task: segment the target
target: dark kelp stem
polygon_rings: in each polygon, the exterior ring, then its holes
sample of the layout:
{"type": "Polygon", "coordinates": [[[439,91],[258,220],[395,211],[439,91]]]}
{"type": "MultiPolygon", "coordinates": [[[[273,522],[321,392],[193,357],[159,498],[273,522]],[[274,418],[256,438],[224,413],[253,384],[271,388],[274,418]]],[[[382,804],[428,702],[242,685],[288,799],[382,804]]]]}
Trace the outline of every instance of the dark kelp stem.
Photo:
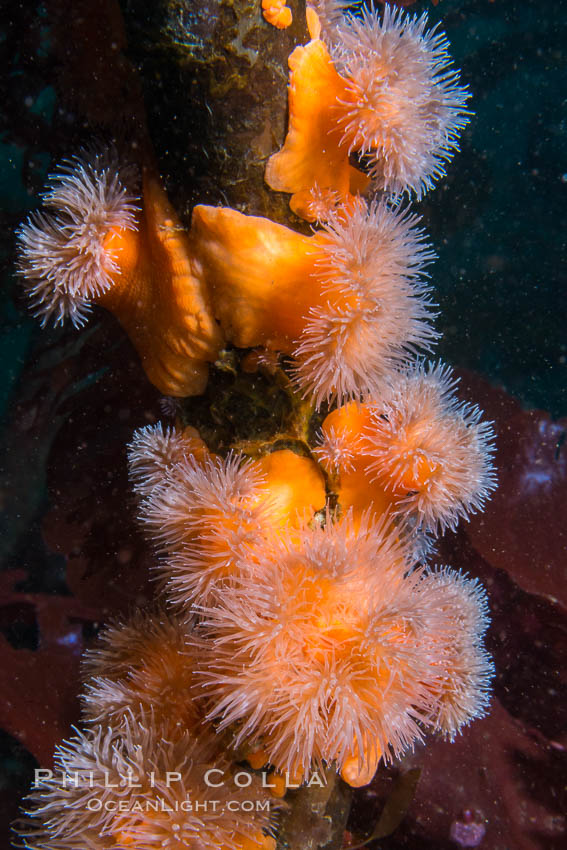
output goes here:
{"type": "Polygon", "coordinates": [[[342,847],[345,827],[351,804],[353,789],[343,782],[332,766],[325,769],[320,769],[314,777],[317,781],[294,791],[288,791],[286,798],[289,808],[282,817],[282,826],[278,833],[278,850],[338,850],[342,847]]]}

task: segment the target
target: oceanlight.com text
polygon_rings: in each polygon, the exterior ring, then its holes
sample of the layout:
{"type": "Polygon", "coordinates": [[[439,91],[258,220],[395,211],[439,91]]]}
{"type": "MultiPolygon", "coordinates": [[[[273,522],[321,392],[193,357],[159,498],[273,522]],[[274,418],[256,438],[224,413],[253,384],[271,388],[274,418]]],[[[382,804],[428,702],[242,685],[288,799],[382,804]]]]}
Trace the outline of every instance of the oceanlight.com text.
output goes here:
{"type": "Polygon", "coordinates": [[[128,800],[106,800],[94,796],[85,803],[85,808],[92,812],[144,813],[151,812],[188,812],[213,814],[227,810],[231,812],[241,811],[248,812],[270,811],[271,800],[230,800],[226,801],[212,800],[192,800],[188,798],[181,800],[167,800],[163,797],[159,797],[149,800],[145,799],[132,801],[128,800]]]}

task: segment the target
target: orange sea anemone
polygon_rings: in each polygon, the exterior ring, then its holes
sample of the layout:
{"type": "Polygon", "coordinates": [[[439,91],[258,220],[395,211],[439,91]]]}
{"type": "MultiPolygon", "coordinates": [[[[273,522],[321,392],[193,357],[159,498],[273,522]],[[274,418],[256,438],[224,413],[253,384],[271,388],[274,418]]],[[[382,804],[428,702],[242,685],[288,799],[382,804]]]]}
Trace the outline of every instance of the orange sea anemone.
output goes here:
{"type": "Polygon", "coordinates": [[[168,426],[164,426],[159,422],[154,425],[149,425],[137,430],[128,448],[129,475],[135,493],[142,497],[149,496],[155,488],[162,484],[167,477],[185,457],[192,457],[199,462],[210,456],[205,443],[201,439],[196,429],[188,427],[183,430],[168,426]]]}
{"type": "Polygon", "coordinates": [[[377,391],[396,365],[418,350],[428,350],[437,336],[431,325],[432,315],[428,289],[424,282],[425,268],[434,256],[414,215],[391,207],[384,201],[372,203],[368,209],[362,201],[333,213],[328,224],[309,238],[266,219],[244,215],[231,209],[197,206],[193,212],[192,234],[195,256],[199,258],[198,272],[211,292],[216,315],[227,338],[241,348],[262,345],[294,356],[294,379],[305,395],[312,395],[317,405],[335,398],[340,402],[377,391]]]}
{"type": "Polygon", "coordinates": [[[289,57],[290,78],[289,87],[289,123],[284,147],[268,159],[264,180],[273,190],[293,193],[289,204],[296,215],[311,221],[324,216],[317,212],[319,196],[327,199],[326,208],[331,209],[334,203],[347,203],[368,188],[370,179],[350,163],[347,145],[342,140],[342,132],[333,109],[346,94],[346,81],[338,73],[331,59],[328,48],[320,38],[320,23],[313,9],[307,8],[307,19],[311,40],[307,45],[297,47],[289,57]]]}
{"type": "Polygon", "coordinates": [[[316,453],[329,473],[334,476],[342,510],[353,509],[356,517],[366,509],[398,517],[406,531],[436,534],[457,525],[458,521],[481,509],[497,484],[493,465],[494,435],[492,423],[481,421],[482,412],[476,407],[458,400],[455,395],[456,380],[448,366],[418,362],[405,366],[393,375],[390,387],[360,404],[352,403],[333,410],[324,420],[321,431],[321,444],[316,453]]]}
{"type": "MultiPolygon", "coordinates": [[[[211,601],[225,581],[242,571],[253,571],[257,553],[280,529],[301,526],[325,505],[325,489],[323,477],[315,462],[286,450],[276,451],[254,461],[232,454],[224,459],[210,455],[199,459],[182,450],[170,464],[155,464],[156,445],[162,446],[162,432],[154,427],[137,432],[130,454],[136,476],[142,467],[141,448],[145,446],[150,461],[149,472],[141,479],[147,495],[140,503],[140,518],[159,549],[165,556],[160,567],[170,600],[183,605],[211,601]],[[147,482],[156,480],[151,490],[147,482]]],[[[167,446],[183,447],[183,435],[170,430],[167,446]]]]}
{"type": "Polygon", "coordinates": [[[355,525],[367,514],[376,519],[389,518],[393,525],[395,516],[392,496],[379,481],[374,480],[368,469],[372,461],[363,451],[362,434],[372,419],[368,405],[357,402],[350,402],[332,411],[323,422],[319,437],[321,445],[313,451],[330,477],[330,486],[338,498],[338,502],[341,512],[351,514],[355,525]]]}
{"type": "Polygon", "coordinates": [[[323,299],[311,307],[303,332],[293,353],[296,360],[294,376],[304,393],[313,396],[317,405],[335,398],[341,403],[350,399],[377,393],[395,366],[419,350],[429,350],[437,335],[431,326],[432,312],[428,289],[423,280],[424,269],[434,256],[425,239],[424,232],[416,226],[420,219],[407,211],[393,210],[383,200],[368,207],[359,203],[347,217],[334,214],[321,232],[321,248],[314,259],[315,274],[323,283],[323,299]]]}
{"type": "Polygon", "coordinates": [[[333,46],[333,58],[341,75],[347,79],[347,92],[339,107],[338,119],[348,151],[367,155],[372,176],[385,191],[396,194],[406,192],[419,198],[445,173],[444,164],[458,148],[458,137],[468,122],[466,105],[470,95],[467,89],[459,84],[459,74],[452,66],[447,38],[435,28],[427,30],[427,14],[412,17],[398,8],[386,5],[381,18],[378,12],[363,7],[358,14],[350,14],[338,27],[338,36],[333,46]]]}
{"type": "Polygon", "coordinates": [[[107,626],[99,635],[95,646],[86,653],[83,659],[83,673],[85,684],[82,701],[84,718],[89,721],[118,727],[125,717],[151,716],[166,730],[193,730],[201,723],[202,718],[191,695],[194,661],[187,649],[186,642],[192,627],[187,617],[175,615],[161,606],[149,611],[139,610],[125,622],[107,626]]]}
{"type": "Polygon", "coordinates": [[[489,623],[488,604],[485,590],[476,579],[469,579],[460,572],[444,567],[427,570],[419,587],[421,593],[430,596],[429,601],[436,613],[436,626],[432,631],[429,645],[430,653],[430,668],[434,673],[428,685],[436,695],[434,712],[428,721],[435,730],[440,731],[452,741],[463,726],[486,713],[490,697],[490,686],[494,673],[494,665],[484,649],[483,640],[489,623]]]}
{"type": "MultiPolygon", "coordinates": [[[[280,540],[262,554],[260,568],[253,578],[243,577],[227,588],[214,606],[205,610],[200,629],[205,638],[190,637],[199,660],[197,676],[210,703],[209,717],[217,720],[221,729],[237,722],[236,742],[262,746],[274,767],[306,776],[314,765],[334,762],[353,786],[369,781],[380,759],[398,755],[420,738],[432,715],[437,717],[441,688],[433,686],[447,671],[441,646],[459,640],[452,631],[458,622],[439,621],[432,593],[422,592],[422,571],[412,570],[407,549],[387,527],[362,521],[356,532],[349,519],[320,528],[302,530],[299,541],[280,540]],[[434,634],[441,651],[432,664],[434,634]]],[[[453,658],[463,662],[457,645],[453,658]]]]}
{"type": "Polygon", "coordinates": [[[250,775],[250,784],[245,789],[234,782],[230,762],[216,751],[214,737],[181,732],[173,739],[147,717],[144,721],[128,719],[118,730],[98,725],[61,744],[56,750],[54,771],[39,782],[27,799],[26,817],[16,827],[23,845],[31,850],[71,850],[78,847],[106,850],[116,847],[149,850],[176,848],[183,850],[275,850],[275,840],[270,834],[274,816],[269,799],[254,776],[250,775]],[[249,807],[246,801],[257,801],[263,805],[249,807]],[[211,784],[206,779],[208,770],[213,771],[211,784]]]}
{"type": "Polygon", "coordinates": [[[325,30],[331,54],[321,39],[316,16],[311,9],[311,43],[295,50],[290,57],[289,128],[283,148],[269,159],[265,177],[271,188],[292,193],[291,206],[296,213],[309,220],[314,218],[311,206],[313,192],[335,193],[344,201],[368,188],[368,177],[352,167],[349,158],[355,154],[362,157],[376,186],[393,195],[404,193],[420,198],[445,171],[444,165],[458,147],[458,137],[468,120],[466,106],[469,95],[452,66],[446,38],[435,29],[427,30],[427,16],[412,17],[400,10],[386,5],[382,14],[364,7],[340,20],[333,9],[331,26],[325,30]]]}
{"type": "Polygon", "coordinates": [[[146,171],[143,176],[142,202],[138,202],[128,187],[132,182],[132,170],[120,169],[109,153],[68,159],[52,176],[49,189],[43,198],[48,211],[34,214],[18,231],[19,251],[19,270],[34,311],[44,324],[50,320],[60,323],[68,317],[76,327],[83,325],[93,302],[103,306],[115,314],[137,349],[149,379],[166,395],[181,396],[201,393],[206,385],[209,361],[214,361],[224,341],[212,316],[207,294],[192,272],[187,237],[156,178],[146,171]]]}
{"type": "Polygon", "coordinates": [[[83,326],[91,309],[91,302],[111,288],[115,277],[120,274],[119,253],[104,245],[110,232],[124,235],[124,231],[138,231],[139,200],[127,188],[127,184],[133,182],[133,174],[120,169],[108,156],[100,154],[88,159],[76,157],[64,162],[49,179],[49,188],[42,197],[49,213],[37,212],[17,232],[20,248],[20,268],[34,315],[40,318],[42,326],[52,320],[56,326],[69,318],[75,327],[83,326]]]}
{"type": "Polygon", "coordinates": [[[492,423],[481,421],[482,412],[478,407],[459,401],[455,394],[456,380],[448,366],[418,363],[401,370],[389,390],[381,398],[368,402],[372,420],[363,433],[363,453],[372,460],[368,468],[371,476],[394,495],[397,513],[427,531],[437,532],[456,527],[459,519],[481,510],[496,484],[493,462],[494,434],[492,423]]]}
{"type": "Polygon", "coordinates": [[[189,456],[176,465],[175,472],[140,504],[140,517],[152,539],[167,557],[160,566],[166,581],[166,592],[172,601],[187,605],[195,601],[210,600],[216,592],[217,587],[238,570],[241,563],[250,563],[253,547],[271,533],[271,503],[263,487],[264,480],[252,461],[244,461],[241,456],[231,455],[224,459],[212,457],[201,464],[189,456]]]}
{"type": "Polygon", "coordinates": [[[279,29],[284,29],[291,25],[293,17],[291,9],[286,4],[286,0],[262,0],[262,10],[263,16],[267,22],[279,29]]]}
{"type": "Polygon", "coordinates": [[[325,507],[326,495],[324,478],[318,465],[311,458],[299,455],[288,449],[280,449],[264,455],[254,461],[257,470],[264,479],[264,488],[269,497],[272,515],[271,520],[274,531],[288,530],[300,527],[310,521],[315,513],[325,507]]]}

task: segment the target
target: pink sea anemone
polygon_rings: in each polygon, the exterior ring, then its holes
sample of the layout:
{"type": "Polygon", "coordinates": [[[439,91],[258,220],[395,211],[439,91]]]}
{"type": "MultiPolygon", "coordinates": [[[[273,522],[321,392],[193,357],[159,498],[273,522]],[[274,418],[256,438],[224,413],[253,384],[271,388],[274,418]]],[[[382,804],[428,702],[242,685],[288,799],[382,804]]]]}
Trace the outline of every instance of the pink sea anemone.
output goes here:
{"type": "MultiPolygon", "coordinates": [[[[243,576],[225,590],[215,605],[205,610],[200,628],[205,638],[190,637],[199,661],[197,676],[202,682],[200,690],[210,703],[209,717],[217,720],[221,729],[237,723],[236,741],[260,745],[276,768],[305,776],[320,761],[333,762],[353,786],[369,781],[381,757],[387,760],[409,748],[439,712],[440,678],[449,675],[444,665],[445,644],[457,639],[453,624],[438,614],[433,592],[424,592],[422,571],[412,569],[407,550],[393,532],[362,519],[356,532],[350,519],[334,524],[329,520],[324,528],[304,529],[298,538],[278,541],[260,557],[260,568],[252,579],[243,576]],[[435,634],[440,645],[440,655],[432,659],[431,640],[435,634]]],[[[458,645],[453,657],[460,660],[458,645]]]]}
{"type": "Polygon", "coordinates": [[[78,847],[100,850],[134,847],[138,850],[173,848],[177,850],[273,850],[275,842],[270,834],[274,813],[270,811],[269,801],[258,780],[250,774],[250,785],[244,789],[234,782],[228,760],[217,752],[214,738],[202,734],[198,738],[181,729],[173,740],[147,717],[143,722],[126,719],[119,729],[98,725],[61,744],[56,750],[54,771],[40,782],[27,799],[26,817],[16,827],[23,845],[31,850],[73,850],[78,847]],[[240,804],[250,800],[264,804],[249,810],[240,804]],[[214,770],[214,787],[206,782],[207,770],[214,770]]]}
{"type": "Polygon", "coordinates": [[[336,398],[339,403],[378,392],[394,367],[419,350],[429,350],[437,335],[430,324],[433,317],[428,287],[425,282],[425,268],[435,257],[418,225],[419,218],[408,211],[394,210],[384,201],[372,203],[368,209],[361,201],[350,211],[336,211],[323,229],[320,244],[314,254],[314,275],[324,289],[319,305],[311,309],[294,354],[296,361],[294,372],[295,380],[305,394],[312,395],[317,405],[336,398]]]}
{"type": "Polygon", "coordinates": [[[482,509],[487,499],[497,484],[493,465],[494,433],[492,423],[481,421],[482,412],[478,407],[458,400],[455,394],[456,380],[448,366],[418,363],[402,369],[393,382],[390,391],[377,400],[370,402],[371,423],[363,431],[362,452],[373,461],[368,465],[369,474],[387,490],[393,494],[398,514],[424,530],[434,532],[456,527],[459,520],[482,509]]]}
{"type": "Polygon", "coordinates": [[[468,121],[466,106],[469,95],[468,90],[459,84],[459,73],[453,69],[446,37],[435,29],[427,30],[427,15],[411,16],[392,6],[385,5],[382,18],[378,11],[363,7],[338,24],[332,44],[332,56],[339,73],[347,80],[346,93],[337,110],[337,119],[343,131],[343,142],[350,151],[367,155],[373,177],[386,192],[395,194],[406,193],[420,198],[445,172],[444,165],[458,147],[458,137],[468,121]]]}
{"type": "Polygon", "coordinates": [[[120,273],[118,261],[119,249],[108,241],[112,233],[137,229],[137,201],[128,188],[132,181],[132,173],[119,168],[110,153],[74,157],[64,162],[50,178],[50,188],[42,197],[48,212],[36,212],[18,229],[19,255],[19,269],[34,312],[44,326],[49,320],[59,325],[68,317],[77,328],[84,325],[90,308],[90,301],[111,289],[114,277],[120,273]]]}

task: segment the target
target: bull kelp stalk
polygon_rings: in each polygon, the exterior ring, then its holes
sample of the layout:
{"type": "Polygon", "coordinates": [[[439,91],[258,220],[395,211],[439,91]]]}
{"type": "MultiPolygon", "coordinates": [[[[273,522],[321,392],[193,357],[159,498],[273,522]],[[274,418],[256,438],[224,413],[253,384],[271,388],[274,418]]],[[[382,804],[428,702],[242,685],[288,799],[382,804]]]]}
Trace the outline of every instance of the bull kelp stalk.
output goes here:
{"type": "Polygon", "coordinates": [[[179,211],[188,210],[196,203],[220,203],[282,221],[289,221],[286,196],[271,192],[264,182],[264,170],[267,159],[284,141],[286,126],[288,57],[296,45],[306,42],[305,0],[290,0],[293,17],[292,25],[280,31],[264,21],[258,0],[175,0],[155,5],[152,20],[135,0],[128,0],[125,7],[130,47],[143,71],[146,103],[160,162],[171,177],[168,188],[179,211]]]}

